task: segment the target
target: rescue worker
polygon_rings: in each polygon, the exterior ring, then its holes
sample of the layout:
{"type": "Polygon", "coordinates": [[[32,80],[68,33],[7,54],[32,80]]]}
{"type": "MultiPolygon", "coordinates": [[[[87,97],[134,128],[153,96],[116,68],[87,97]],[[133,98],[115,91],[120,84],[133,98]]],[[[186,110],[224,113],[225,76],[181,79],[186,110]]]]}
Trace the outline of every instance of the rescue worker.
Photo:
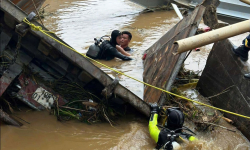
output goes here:
{"type": "Polygon", "coordinates": [[[248,52],[250,49],[250,34],[242,41],[242,45],[235,49],[233,49],[233,51],[235,55],[240,57],[242,61],[247,61],[248,59],[248,52]]]}
{"type": "MultiPolygon", "coordinates": [[[[151,107],[151,114],[149,122],[149,129],[150,135],[157,144],[156,149],[159,149],[163,147],[170,139],[169,135],[170,135],[171,132],[168,130],[174,131],[174,130],[182,128],[184,123],[184,116],[182,112],[176,108],[171,108],[167,109],[167,119],[164,126],[166,129],[159,130],[157,126],[158,112],[159,114],[160,109],[158,105],[156,104],[152,104],[151,107]]],[[[196,138],[193,136],[182,131],[183,130],[178,130],[174,133],[179,133],[184,136],[190,141],[194,141],[196,138]]],[[[175,144],[173,141],[173,145],[176,144],[180,145],[175,141],[175,144]]],[[[170,146],[172,146],[171,144],[170,146]]]]}
{"type": "Polygon", "coordinates": [[[125,61],[131,60],[133,59],[122,54],[122,53],[126,54],[126,52],[118,46],[120,42],[122,33],[118,30],[114,30],[111,35],[111,37],[110,41],[107,40],[103,41],[101,45],[100,46],[101,52],[100,59],[110,60],[115,58],[116,57],[121,59],[125,61]],[[117,49],[118,47],[119,51],[117,49]]]}
{"type": "MultiPolygon", "coordinates": [[[[250,49],[250,34],[242,41],[242,45],[235,49],[233,49],[233,52],[236,56],[241,57],[239,58],[243,61],[247,61],[248,59],[248,52],[250,49]]],[[[248,79],[250,79],[250,73],[246,74],[243,76],[248,79]]]]}

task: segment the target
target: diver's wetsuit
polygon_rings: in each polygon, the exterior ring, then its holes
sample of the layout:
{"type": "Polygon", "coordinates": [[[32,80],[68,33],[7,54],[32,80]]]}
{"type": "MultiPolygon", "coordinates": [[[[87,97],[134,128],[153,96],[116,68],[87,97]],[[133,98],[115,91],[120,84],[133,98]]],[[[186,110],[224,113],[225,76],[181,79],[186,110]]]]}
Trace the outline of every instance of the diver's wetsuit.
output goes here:
{"type": "MultiPolygon", "coordinates": [[[[149,129],[150,135],[157,144],[156,149],[160,149],[166,142],[167,144],[168,139],[167,135],[169,132],[163,129],[164,130],[159,130],[157,126],[157,122],[158,114],[156,113],[152,113],[150,118],[149,125],[149,129]]],[[[185,133],[186,137],[189,141],[194,141],[195,139],[196,138],[191,135],[185,133]]]]}
{"type": "Polygon", "coordinates": [[[131,58],[126,56],[125,56],[119,52],[118,51],[115,47],[111,45],[110,41],[109,41],[105,40],[107,41],[102,42],[101,46],[100,44],[101,54],[100,59],[110,60],[115,58],[113,57],[121,58],[119,59],[126,60],[131,60],[131,58]]]}

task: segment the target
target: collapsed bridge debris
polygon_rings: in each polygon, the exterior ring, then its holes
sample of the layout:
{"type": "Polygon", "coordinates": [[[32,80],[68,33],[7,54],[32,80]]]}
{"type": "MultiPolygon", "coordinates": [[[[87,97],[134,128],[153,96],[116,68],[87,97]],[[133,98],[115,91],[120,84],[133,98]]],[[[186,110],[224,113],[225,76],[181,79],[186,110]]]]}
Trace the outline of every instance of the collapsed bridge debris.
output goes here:
{"type": "MultiPolygon", "coordinates": [[[[19,9],[10,0],[2,0],[0,7],[0,34],[1,38],[0,43],[0,98],[16,96],[15,97],[26,104],[33,109],[38,110],[49,108],[54,104],[58,102],[57,107],[61,106],[72,100],[85,100],[89,101],[89,99],[96,101],[103,98],[101,94],[102,90],[113,82],[113,79],[80,54],[71,50],[67,47],[62,45],[38,31],[29,30],[29,25],[27,31],[25,26],[22,34],[16,32],[17,27],[23,24],[24,25],[23,19],[27,17],[26,13],[19,9]],[[56,90],[56,88],[61,88],[70,83],[74,83],[74,85],[70,84],[70,91],[74,92],[74,88],[82,91],[80,93],[81,97],[77,97],[76,93],[72,95],[67,94],[68,91],[56,90]],[[30,72],[25,74],[26,67],[30,72]],[[59,91],[63,91],[62,95],[59,91]],[[79,99],[83,97],[87,99],[79,99]]],[[[119,83],[110,90],[108,90],[110,99],[115,98],[133,107],[146,116],[150,116],[150,110],[149,105],[133,93],[120,84],[119,83]]],[[[51,36],[67,45],[66,43],[50,32],[50,36],[51,36]]],[[[35,21],[31,21],[35,26],[40,26],[42,25],[35,21]]],[[[48,31],[46,28],[42,27],[44,31],[48,31]]]]}
{"type": "MultiPolygon", "coordinates": [[[[209,99],[212,104],[217,107],[234,112],[238,113],[243,115],[250,116],[250,102],[249,98],[250,96],[249,89],[250,85],[250,81],[244,78],[244,74],[250,72],[250,67],[248,63],[243,62],[233,54],[232,49],[234,47],[229,40],[225,40],[219,41],[215,43],[208,57],[206,65],[204,70],[197,85],[197,89],[203,96],[208,97],[214,95],[218,95],[209,99]]],[[[229,118],[234,122],[236,127],[250,140],[250,131],[249,133],[250,120],[240,117],[226,113],[225,116],[229,118]]]]}

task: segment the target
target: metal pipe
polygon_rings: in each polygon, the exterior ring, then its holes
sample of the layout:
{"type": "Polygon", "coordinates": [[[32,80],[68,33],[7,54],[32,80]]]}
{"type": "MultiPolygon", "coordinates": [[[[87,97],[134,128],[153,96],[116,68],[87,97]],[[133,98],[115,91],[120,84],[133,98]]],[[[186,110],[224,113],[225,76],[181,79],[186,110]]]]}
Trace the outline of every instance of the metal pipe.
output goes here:
{"type": "Polygon", "coordinates": [[[177,44],[178,46],[177,54],[190,50],[195,49],[193,48],[199,47],[210,44],[215,42],[235,36],[250,31],[250,20],[245,20],[247,21],[239,22],[239,23],[228,26],[221,28],[208,32],[191,37],[177,41],[173,44],[177,44]]]}
{"type": "Polygon", "coordinates": [[[250,5],[250,0],[240,0],[240,1],[249,5],[250,5]]]}
{"type": "Polygon", "coordinates": [[[180,19],[181,21],[183,18],[183,17],[179,9],[176,4],[171,3],[171,4],[174,9],[176,13],[180,19]]]}

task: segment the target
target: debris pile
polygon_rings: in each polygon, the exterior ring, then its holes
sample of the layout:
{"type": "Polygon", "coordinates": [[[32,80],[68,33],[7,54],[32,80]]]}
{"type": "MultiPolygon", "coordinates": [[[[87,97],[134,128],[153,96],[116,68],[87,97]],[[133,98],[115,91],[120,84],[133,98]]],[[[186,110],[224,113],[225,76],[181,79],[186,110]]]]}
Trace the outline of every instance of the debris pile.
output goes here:
{"type": "MultiPolygon", "coordinates": [[[[201,107],[189,101],[170,95],[169,94],[167,99],[168,99],[163,107],[163,110],[167,110],[165,109],[173,107],[178,107],[182,110],[184,114],[186,119],[194,123],[195,126],[197,131],[210,131],[214,130],[215,127],[217,127],[225,129],[229,131],[236,132],[234,129],[230,129],[220,125],[218,125],[218,124],[222,118],[223,119],[229,123],[233,124],[233,121],[227,118],[223,117],[223,115],[219,115],[219,113],[208,108],[201,107]]],[[[172,87],[172,88],[171,92],[180,95],[184,97],[188,97],[188,95],[182,92],[184,88],[185,89],[190,89],[195,90],[198,80],[199,82],[200,75],[199,77],[200,72],[194,72],[189,70],[185,70],[183,66],[179,72],[175,81],[172,87]]],[[[165,112],[161,112],[162,119],[163,118],[165,117],[165,112]]]]}
{"type": "Polygon", "coordinates": [[[108,121],[111,125],[115,122],[111,121],[121,114],[112,107],[109,102],[109,98],[106,99],[99,95],[98,96],[85,89],[75,82],[73,82],[63,77],[58,77],[53,82],[44,80],[40,75],[31,71],[28,67],[24,67],[23,71],[27,78],[31,78],[35,80],[39,85],[43,86],[43,85],[51,89],[56,93],[64,98],[68,102],[63,105],[59,105],[58,100],[58,96],[52,105],[51,114],[56,115],[59,121],[66,121],[72,119],[76,119],[91,124],[100,121],[108,121]]]}

